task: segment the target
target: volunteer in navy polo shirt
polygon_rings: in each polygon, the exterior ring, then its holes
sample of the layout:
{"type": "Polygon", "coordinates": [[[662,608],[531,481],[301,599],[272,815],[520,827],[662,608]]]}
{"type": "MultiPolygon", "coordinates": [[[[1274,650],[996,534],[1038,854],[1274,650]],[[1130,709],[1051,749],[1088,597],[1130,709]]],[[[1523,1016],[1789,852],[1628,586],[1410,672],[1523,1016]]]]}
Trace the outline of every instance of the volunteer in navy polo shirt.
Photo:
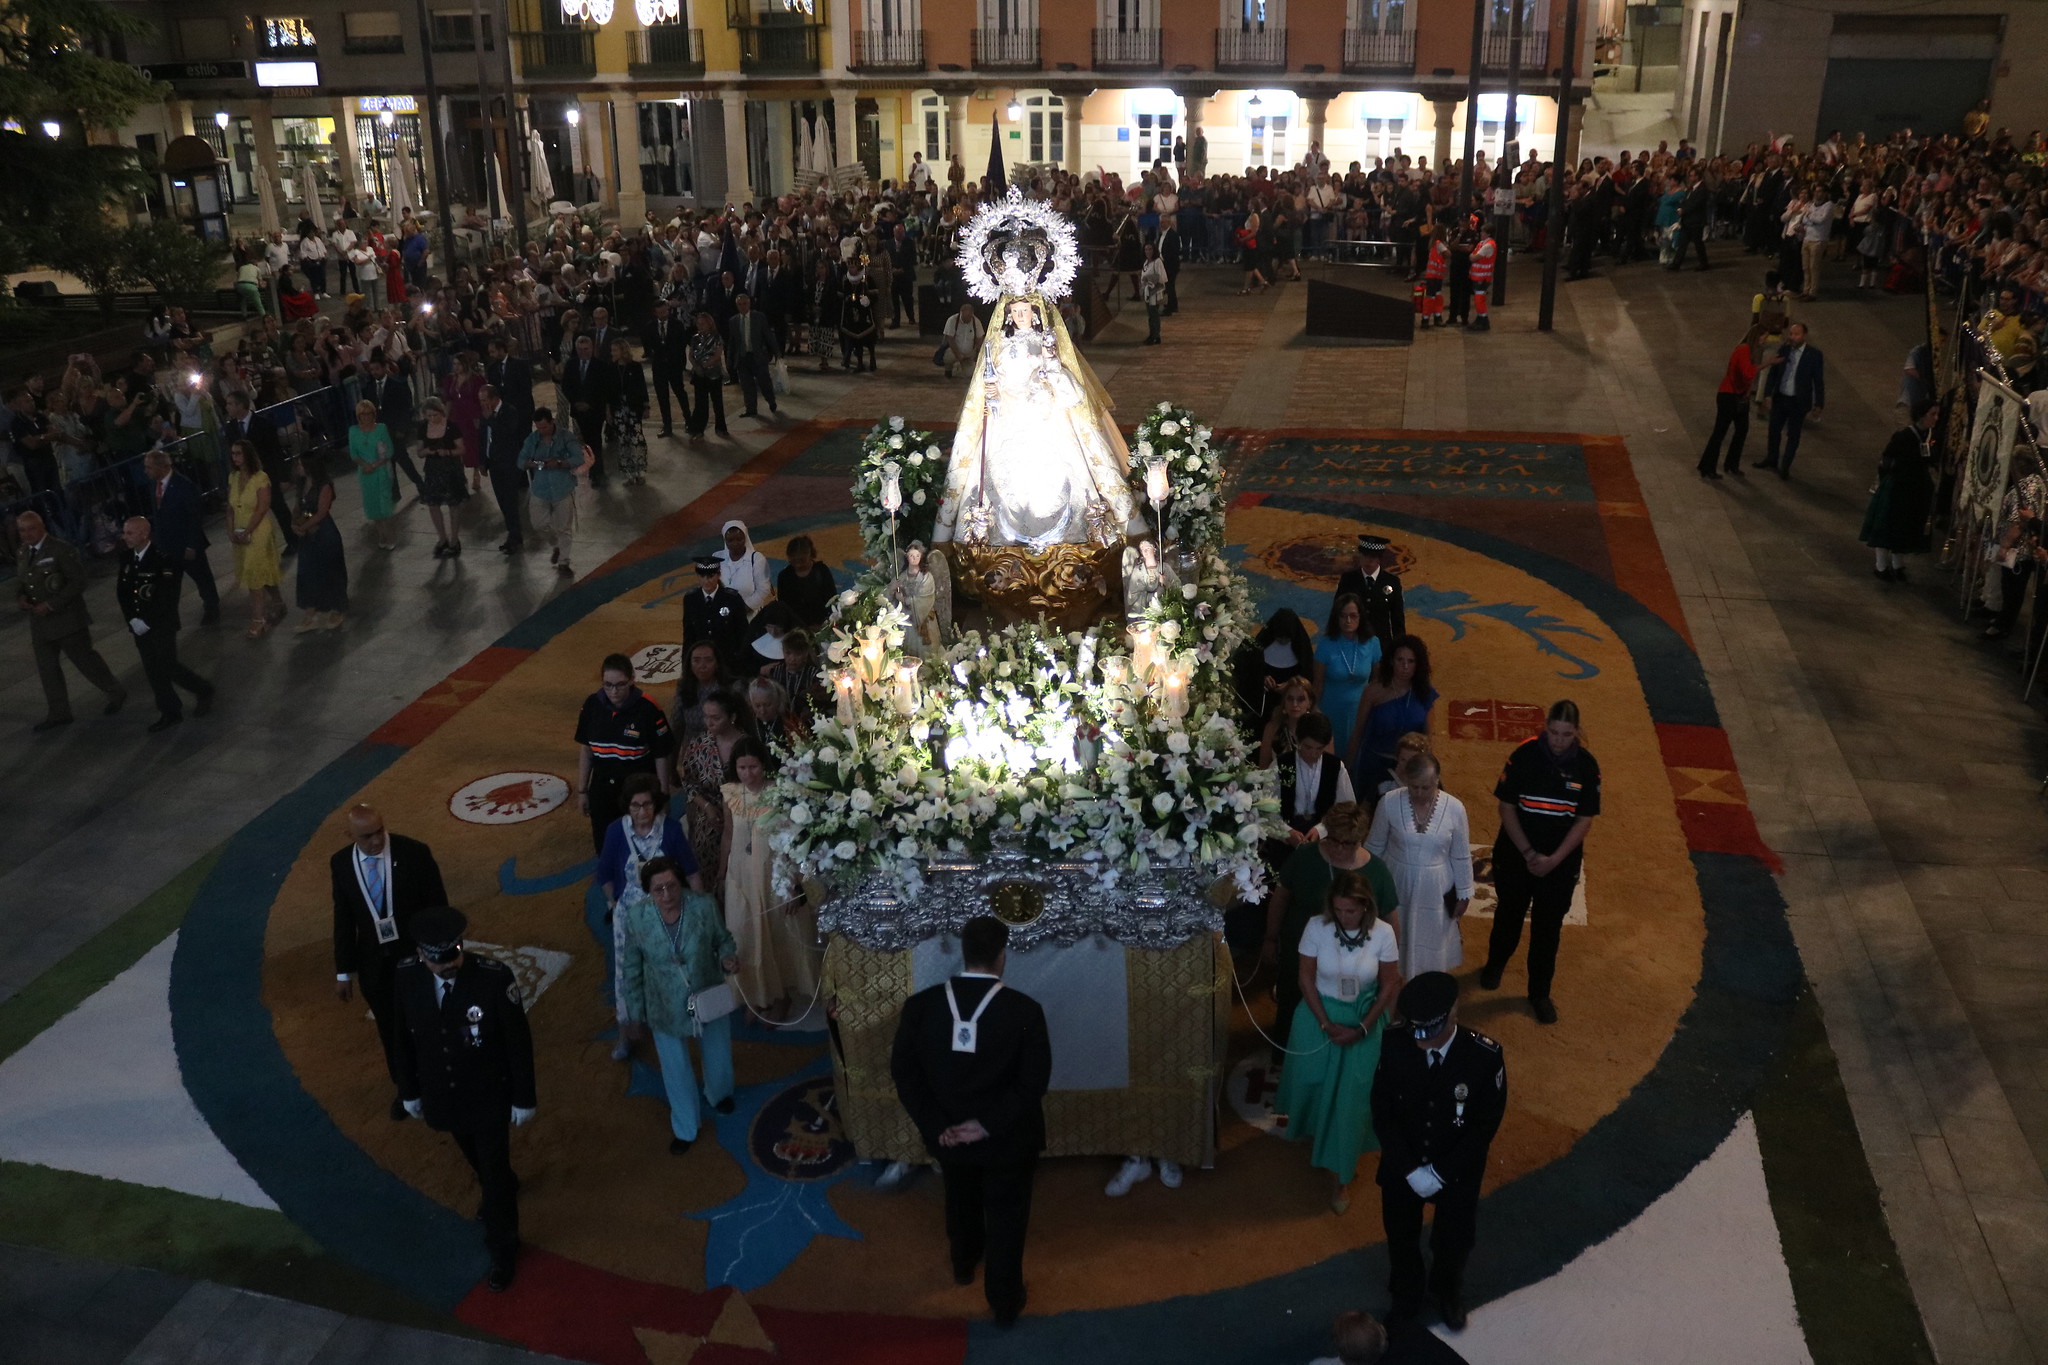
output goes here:
{"type": "Polygon", "coordinates": [[[1519,943],[1525,914],[1532,918],[1528,959],[1528,999],[1539,1023],[1554,1024],[1558,1015],[1550,997],[1562,924],[1571,904],[1583,861],[1583,844],[1592,819],[1600,811],[1600,774],[1596,759],[1580,745],[1579,708],[1567,699],[1550,706],[1544,733],[1523,743],[1512,753],[1495,788],[1501,827],[1492,853],[1497,905],[1481,985],[1495,990],[1519,943]]]}
{"type": "Polygon", "coordinates": [[[623,814],[619,788],[635,773],[653,773],[666,793],[674,788],[673,757],[677,745],[662,709],[635,686],[632,661],[624,654],[611,654],[601,664],[601,688],[583,702],[574,739],[582,749],[579,756],[578,805],[590,818],[595,851],[602,854],[606,829],[623,814]]]}

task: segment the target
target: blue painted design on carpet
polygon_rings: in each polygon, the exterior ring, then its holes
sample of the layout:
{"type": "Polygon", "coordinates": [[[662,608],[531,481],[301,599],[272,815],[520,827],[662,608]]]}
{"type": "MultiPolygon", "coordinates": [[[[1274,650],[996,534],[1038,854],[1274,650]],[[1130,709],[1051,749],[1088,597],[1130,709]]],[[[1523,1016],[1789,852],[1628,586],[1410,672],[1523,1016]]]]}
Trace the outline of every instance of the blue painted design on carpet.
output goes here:
{"type": "Polygon", "coordinates": [[[1536,642],[1539,653],[1560,658],[1572,666],[1572,671],[1558,669],[1558,676],[1570,682],[1598,676],[1600,667],[1561,648],[1550,636],[1563,633],[1599,642],[1601,635],[1563,621],[1530,605],[1503,602],[1483,604],[1463,590],[1445,590],[1419,583],[1412,586],[1404,585],[1404,605],[1408,615],[1450,626],[1455,642],[1467,633],[1466,618],[1476,616],[1497,621],[1523,633],[1536,642]]]}
{"type": "Polygon", "coordinates": [[[498,879],[500,893],[513,896],[532,895],[565,888],[594,875],[598,860],[594,856],[560,871],[535,877],[521,876],[516,869],[517,858],[508,858],[500,865],[498,879]]]}
{"type": "Polygon", "coordinates": [[[706,1110],[717,1139],[745,1174],[746,1187],[740,1194],[718,1206],[684,1215],[709,1225],[705,1257],[706,1287],[728,1285],[748,1293],[770,1282],[793,1262],[817,1235],[863,1241],[860,1233],[840,1219],[829,1203],[828,1191],[852,1169],[850,1161],[823,1179],[787,1180],[767,1171],[752,1151],[751,1140],[756,1120],[765,1108],[802,1077],[830,1075],[828,1060],[822,1055],[791,1074],[737,1091],[735,1113],[725,1116],[706,1110]]]}
{"type": "Polygon", "coordinates": [[[1498,441],[1445,441],[1412,438],[1362,439],[1336,435],[1329,437],[1274,437],[1242,467],[1243,491],[1274,493],[1335,485],[1362,495],[1402,495],[1583,503],[1595,500],[1581,445],[1568,442],[1498,441]]]}

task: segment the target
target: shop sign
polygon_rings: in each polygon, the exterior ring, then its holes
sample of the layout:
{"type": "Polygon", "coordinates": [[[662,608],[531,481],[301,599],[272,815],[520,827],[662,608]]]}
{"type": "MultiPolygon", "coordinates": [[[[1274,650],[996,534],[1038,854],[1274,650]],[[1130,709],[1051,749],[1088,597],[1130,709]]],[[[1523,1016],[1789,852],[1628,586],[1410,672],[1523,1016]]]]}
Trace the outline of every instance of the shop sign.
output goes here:
{"type": "Polygon", "coordinates": [[[172,83],[235,80],[249,79],[249,62],[236,60],[217,61],[172,62],[144,64],[140,69],[152,79],[172,83]]]}
{"type": "Polygon", "coordinates": [[[410,95],[395,95],[391,96],[362,96],[357,101],[360,112],[367,114],[377,113],[388,110],[394,113],[416,113],[418,109],[417,99],[410,95]]]}

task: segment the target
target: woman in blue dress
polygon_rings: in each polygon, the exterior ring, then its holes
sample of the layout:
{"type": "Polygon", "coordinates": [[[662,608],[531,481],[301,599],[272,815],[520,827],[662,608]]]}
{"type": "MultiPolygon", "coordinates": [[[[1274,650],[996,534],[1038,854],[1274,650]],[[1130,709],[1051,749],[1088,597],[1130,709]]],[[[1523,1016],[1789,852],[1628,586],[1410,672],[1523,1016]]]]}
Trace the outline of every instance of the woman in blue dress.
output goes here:
{"type": "Polygon", "coordinates": [[[1370,685],[1365,690],[1358,705],[1362,722],[1356,728],[1356,746],[1345,753],[1353,774],[1355,790],[1362,804],[1370,805],[1391,785],[1397,747],[1402,736],[1414,732],[1429,734],[1429,715],[1439,694],[1430,684],[1430,662],[1425,644],[1415,635],[1403,635],[1394,641],[1389,653],[1381,660],[1370,685]]]}
{"type": "Polygon", "coordinates": [[[1330,717],[1334,733],[1332,752],[1341,755],[1349,753],[1362,696],[1381,655],[1377,637],[1365,630],[1362,601],[1355,593],[1337,595],[1323,637],[1316,647],[1314,682],[1319,708],[1330,717]]]}

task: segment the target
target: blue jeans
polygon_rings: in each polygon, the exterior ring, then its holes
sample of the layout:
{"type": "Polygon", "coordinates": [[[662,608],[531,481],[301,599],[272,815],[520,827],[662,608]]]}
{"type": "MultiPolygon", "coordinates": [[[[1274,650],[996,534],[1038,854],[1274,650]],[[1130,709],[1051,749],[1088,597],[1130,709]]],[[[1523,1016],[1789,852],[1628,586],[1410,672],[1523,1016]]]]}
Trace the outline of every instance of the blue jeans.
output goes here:
{"type": "MultiPolygon", "coordinates": [[[[699,1134],[700,1112],[697,1083],[686,1040],[657,1030],[652,1033],[671,1110],[672,1136],[690,1142],[699,1134]]],[[[699,1043],[704,1069],[704,1094],[714,1105],[732,1096],[735,1083],[731,1042],[731,1015],[704,1025],[699,1043]]]]}

